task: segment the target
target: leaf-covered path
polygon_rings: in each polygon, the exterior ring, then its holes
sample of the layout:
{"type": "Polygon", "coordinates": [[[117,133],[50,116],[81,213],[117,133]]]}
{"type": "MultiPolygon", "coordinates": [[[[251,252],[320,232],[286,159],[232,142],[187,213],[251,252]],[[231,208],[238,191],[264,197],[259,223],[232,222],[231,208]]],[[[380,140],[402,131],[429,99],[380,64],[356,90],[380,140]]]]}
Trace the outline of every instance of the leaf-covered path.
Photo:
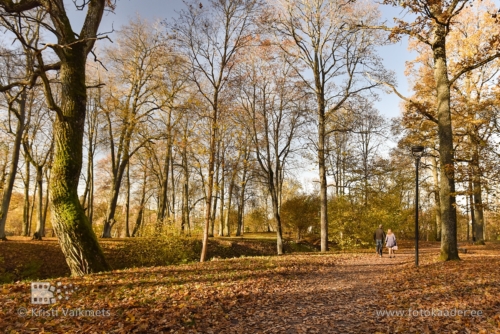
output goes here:
{"type": "Polygon", "coordinates": [[[499,247],[481,246],[462,256],[463,261],[448,263],[434,261],[439,249],[429,248],[422,250],[421,267],[415,269],[413,253],[409,250],[398,253],[396,258],[390,259],[385,255],[381,260],[374,253],[342,254],[311,254],[276,257],[242,258],[178,266],[134,269],[71,279],[62,279],[63,284],[71,283],[79,288],[68,300],[52,305],[33,305],[29,304],[30,286],[27,282],[3,286],[0,301],[0,327],[11,333],[38,333],[43,331],[54,333],[269,333],[433,333],[494,333],[500,330],[499,247]],[[481,316],[426,315],[425,312],[447,312],[453,310],[481,310],[481,316]],[[383,312],[408,312],[409,308],[423,314],[388,314],[383,312]],[[19,309],[26,310],[26,314],[19,315],[19,309]],[[72,316],[67,315],[68,310],[75,310],[72,316]],[[96,315],[98,310],[103,310],[104,314],[96,315]]]}

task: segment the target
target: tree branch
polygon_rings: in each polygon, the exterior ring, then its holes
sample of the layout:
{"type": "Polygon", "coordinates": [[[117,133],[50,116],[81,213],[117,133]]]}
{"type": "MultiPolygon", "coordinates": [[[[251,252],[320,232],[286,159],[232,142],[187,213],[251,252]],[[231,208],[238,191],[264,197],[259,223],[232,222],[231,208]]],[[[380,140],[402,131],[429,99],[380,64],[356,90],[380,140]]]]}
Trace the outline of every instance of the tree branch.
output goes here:
{"type": "Polygon", "coordinates": [[[0,0],[0,6],[3,7],[6,12],[11,13],[20,13],[37,7],[42,6],[41,5],[40,1],[36,0],[22,0],[16,3],[15,3],[11,0],[0,0]]]}
{"type": "Polygon", "coordinates": [[[449,83],[451,87],[456,80],[462,75],[475,69],[482,66],[491,61],[495,59],[500,57],[500,52],[497,53],[473,65],[468,66],[464,68],[460,71],[451,79],[449,83]]]}
{"type": "Polygon", "coordinates": [[[438,124],[438,120],[431,114],[423,109],[423,107],[420,103],[406,97],[399,92],[394,85],[391,84],[386,82],[381,82],[373,78],[368,73],[365,74],[372,80],[384,85],[388,87],[399,97],[411,105],[416,107],[418,112],[426,117],[431,121],[437,124],[438,124]]]}

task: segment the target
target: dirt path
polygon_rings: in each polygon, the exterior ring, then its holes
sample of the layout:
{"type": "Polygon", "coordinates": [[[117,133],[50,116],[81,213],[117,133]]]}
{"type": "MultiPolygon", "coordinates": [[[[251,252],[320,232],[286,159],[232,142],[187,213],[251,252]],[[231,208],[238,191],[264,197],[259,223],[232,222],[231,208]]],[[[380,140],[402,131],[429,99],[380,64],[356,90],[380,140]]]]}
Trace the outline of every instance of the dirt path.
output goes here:
{"type": "Polygon", "coordinates": [[[274,333],[362,333],[368,326],[367,321],[372,321],[374,326],[377,320],[376,312],[381,310],[379,290],[392,283],[387,278],[387,273],[391,270],[414,261],[414,255],[408,252],[399,253],[395,258],[390,258],[386,255],[380,258],[374,254],[346,255],[337,257],[336,264],[320,272],[311,272],[303,276],[298,277],[276,291],[275,295],[256,295],[253,299],[239,305],[233,309],[228,314],[234,327],[224,332],[228,333],[236,332],[241,333],[253,332],[274,333]]]}

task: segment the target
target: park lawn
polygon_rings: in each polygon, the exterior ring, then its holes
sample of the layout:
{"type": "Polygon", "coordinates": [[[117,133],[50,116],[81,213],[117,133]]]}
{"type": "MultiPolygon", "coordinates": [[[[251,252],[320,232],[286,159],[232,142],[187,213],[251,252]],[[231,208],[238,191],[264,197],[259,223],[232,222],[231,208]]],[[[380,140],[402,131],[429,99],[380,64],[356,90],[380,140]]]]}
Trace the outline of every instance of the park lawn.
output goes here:
{"type": "Polygon", "coordinates": [[[3,285],[0,294],[0,327],[7,333],[159,333],[163,332],[194,333],[249,333],[260,332],[283,333],[489,333],[500,332],[500,246],[494,244],[485,246],[468,246],[469,253],[461,255],[463,261],[437,262],[438,251],[436,247],[422,249],[419,268],[414,268],[412,248],[398,252],[396,259],[380,258],[371,253],[323,254],[315,253],[260,257],[247,257],[171,266],[127,269],[75,278],[66,277],[55,280],[78,288],[69,298],[52,305],[30,305],[30,281],[3,285]],[[482,316],[425,316],[428,310],[481,310],[482,316]],[[422,310],[423,316],[391,316],[380,311],[410,310],[422,310]],[[18,315],[25,310],[29,313],[25,316],[18,315]],[[73,316],[63,315],[71,311],[73,316]]]}

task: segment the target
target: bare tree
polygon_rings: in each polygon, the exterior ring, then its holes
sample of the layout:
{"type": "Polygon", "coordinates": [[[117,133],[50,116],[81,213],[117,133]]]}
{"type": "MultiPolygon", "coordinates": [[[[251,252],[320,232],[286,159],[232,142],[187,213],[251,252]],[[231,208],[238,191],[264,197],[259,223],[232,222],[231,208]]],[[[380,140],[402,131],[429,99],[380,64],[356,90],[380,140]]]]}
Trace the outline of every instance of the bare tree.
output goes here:
{"type": "MultiPolygon", "coordinates": [[[[50,167],[52,161],[54,140],[51,132],[53,125],[53,117],[46,112],[42,112],[42,110],[38,110],[32,115],[34,107],[30,107],[30,120],[23,139],[23,146],[25,154],[25,164],[31,164],[35,168],[37,215],[37,223],[33,239],[41,240],[45,235],[45,227],[43,197],[43,179],[45,170],[50,167]]],[[[29,174],[25,176],[29,179],[29,174]]]]}
{"type": "Polygon", "coordinates": [[[247,115],[247,122],[251,136],[256,159],[260,167],[260,173],[267,187],[271,200],[277,235],[277,255],[283,254],[283,246],[282,225],[280,211],[282,196],[282,190],[287,164],[295,148],[293,142],[299,134],[300,128],[306,119],[305,115],[308,106],[307,95],[304,85],[298,79],[298,75],[286,59],[286,55],[276,50],[268,44],[264,44],[248,53],[242,63],[241,75],[242,79],[241,87],[241,104],[247,115]]]}
{"type": "Polygon", "coordinates": [[[209,162],[208,160],[205,206],[205,228],[203,238],[203,245],[200,259],[202,263],[206,258],[208,237],[212,213],[214,182],[214,177],[218,136],[218,126],[220,114],[221,93],[226,87],[234,65],[233,56],[248,44],[258,7],[260,0],[211,0],[207,7],[194,2],[188,3],[188,9],[181,11],[180,16],[171,27],[173,33],[177,39],[178,46],[188,57],[192,71],[191,79],[197,87],[199,92],[207,102],[211,109],[208,117],[210,126],[209,162]]]}
{"type": "Polygon", "coordinates": [[[321,251],[328,251],[327,183],[327,145],[326,140],[329,132],[336,130],[327,128],[329,116],[339,111],[349,99],[380,85],[368,80],[365,74],[390,82],[390,73],[382,67],[380,59],[376,54],[375,49],[382,39],[380,34],[351,28],[353,22],[376,22],[378,14],[377,7],[368,3],[337,0],[278,0],[273,14],[268,18],[269,24],[280,39],[284,38],[287,42],[279,44],[285,52],[289,54],[291,63],[302,76],[304,82],[314,94],[316,99],[317,135],[318,136],[316,145],[320,187],[320,205],[321,251]],[[313,79],[309,80],[306,73],[312,73],[313,79]]]}
{"type": "Polygon", "coordinates": [[[139,18],[125,27],[119,32],[117,46],[108,50],[112,72],[108,74],[110,81],[102,106],[108,123],[108,141],[110,152],[112,168],[112,187],[103,229],[101,237],[110,239],[112,227],[116,224],[115,215],[122,182],[125,171],[131,157],[149,141],[163,136],[155,129],[154,112],[162,108],[163,102],[159,95],[159,90],[161,83],[162,70],[166,64],[163,56],[166,50],[159,31],[139,18]]]}
{"type": "MultiPolygon", "coordinates": [[[[0,211],[0,240],[6,240],[5,229],[9,206],[13,190],[18,167],[20,150],[27,120],[26,112],[29,107],[29,99],[33,100],[34,92],[28,92],[29,84],[33,85],[34,83],[32,76],[35,62],[35,56],[33,48],[37,46],[40,38],[40,25],[37,21],[43,19],[43,14],[39,10],[36,14],[37,19],[31,26],[27,18],[16,20],[11,17],[5,16],[1,17],[2,26],[13,30],[15,35],[18,34],[24,39],[25,44],[21,44],[22,55],[15,55],[21,50],[2,50],[2,65],[5,69],[1,78],[0,85],[0,91],[3,92],[7,102],[7,107],[9,115],[8,119],[7,132],[15,136],[14,142],[11,151],[12,154],[10,167],[5,187],[3,193],[0,211]],[[16,130],[11,129],[13,120],[12,116],[17,120],[16,130]]],[[[28,233],[27,227],[23,232],[28,233]]]]}

